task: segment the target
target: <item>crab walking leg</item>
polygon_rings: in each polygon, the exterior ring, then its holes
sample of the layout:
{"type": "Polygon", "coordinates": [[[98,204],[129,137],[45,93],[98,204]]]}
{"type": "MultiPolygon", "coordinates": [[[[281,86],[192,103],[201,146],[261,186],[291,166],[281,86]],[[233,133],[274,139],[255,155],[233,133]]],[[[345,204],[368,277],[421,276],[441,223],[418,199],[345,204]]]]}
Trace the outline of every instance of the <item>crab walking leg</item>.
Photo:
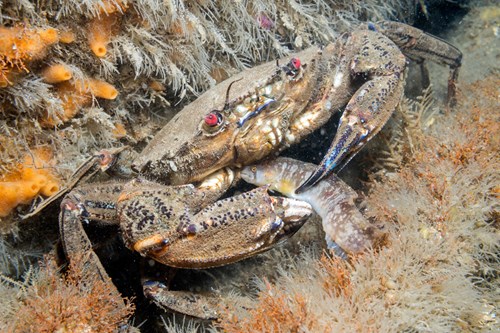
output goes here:
{"type": "Polygon", "coordinates": [[[221,300],[218,296],[196,294],[186,291],[176,291],[168,290],[168,287],[159,281],[147,281],[143,283],[143,290],[146,297],[154,301],[156,305],[166,310],[188,315],[207,320],[213,320],[219,317],[217,310],[221,300]]]}
{"type": "Polygon", "coordinates": [[[328,246],[341,256],[346,256],[336,247],[337,243],[342,249],[352,253],[358,253],[369,247],[376,236],[377,230],[363,216],[354,204],[357,194],[347,185],[333,174],[308,190],[297,195],[295,189],[312,174],[316,167],[315,165],[298,161],[293,159],[280,157],[260,164],[243,168],[241,172],[242,179],[254,185],[268,184],[270,189],[277,191],[287,196],[310,203],[314,210],[320,215],[328,246]]]}
{"type": "MultiPolygon", "coordinates": [[[[76,189],[69,193],[62,201],[59,222],[61,236],[64,250],[68,258],[78,258],[82,268],[82,285],[89,283],[97,278],[105,282],[108,286],[107,290],[119,300],[121,296],[109,277],[93,249],[90,241],[83,227],[82,222],[90,220],[96,220],[103,224],[113,225],[117,223],[115,206],[116,198],[122,189],[123,184],[109,183],[96,188],[95,186],[85,186],[76,189]]],[[[116,306],[126,306],[123,303],[116,306]]]]}
{"type": "Polygon", "coordinates": [[[71,176],[67,184],[59,189],[56,193],[44,200],[38,205],[32,211],[20,217],[24,220],[34,216],[59,199],[74,188],[80,183],[84,183],[99,172],[105,172],[111,174],[118,174],[123,177],[130,176],[129,169],[125,166],[122,167],[122,160],[126,158],[130,158],[130,156],[122,157],[125,151],[131,152],[130,147],[124,146],[119,148],[115,148],[108,150],[102,150],[91,156],[80,165],[71,176]]]}
{"type": "Polygon", "coordinates": [[[372,137],[376,135],[385,124],[399,102],[403,93],[406,64],[405,56],[419,62],[426,60],[450,66],[450,75],[448,81],[448,94],[447,103],[449,107],[455,105],[456,85],[459,69],[461,65],[462,53],[455,47],[443,40],[412,27],[401,23],[385,21],[376,24],[368,23],[365,29],[355,31],[349,36],[340,37],[346,39],[345,43],[340,49],[341,56],[333,75],[333,84],[329,94],[331,104],[340,99],[342,101],[350,87],[356,86],[356,81],[366,81],[356,92],[347,105],[339,124],[338,130],[330,149],[313,175],[302,184],[296,191],[302,192],[320,181],[335,169],[339,170],[343,168],[372,137]]]}
{"type": "Polygon", "coordinates": [[[403,87],[396,74],[389,76],[377,77],[364,84],[354,95],[346,107],[344,112],[340,120],[337,133],[328,151],[315,172],[297,189],[298,193],[307,190],[319,182],[330,174],[335,169],[341,170],[359,151],[373,137],[378,133],[388,120],[392,114],[392,112],[398,104],[402,94],[403,87]],[[376,97],[381,95],[385,96],[382,98],[376,97]]]}

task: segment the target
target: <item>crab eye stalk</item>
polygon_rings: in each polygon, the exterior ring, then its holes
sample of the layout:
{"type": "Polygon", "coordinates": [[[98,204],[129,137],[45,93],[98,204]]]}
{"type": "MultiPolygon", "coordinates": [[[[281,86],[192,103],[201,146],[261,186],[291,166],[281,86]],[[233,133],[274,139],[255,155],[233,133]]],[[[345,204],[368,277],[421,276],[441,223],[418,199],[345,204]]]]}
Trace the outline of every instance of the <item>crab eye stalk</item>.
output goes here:
{"type": "Polygon", "coordinates": [[[218,110],[214,110],[207,114],[206,114],[202,121],[200,126],[203,131],[205,135],[209,135],[210,136],[215,135],[224,129],[224,118],[223,114],[219,111],[218,110]]]}
{"type": "Polygon", "coordinates": [[[290,65],[296,70],[300,69],[301,65],[301,63],[300,59],[296,58],[292,58],[290,62],[290,65]]]}
{"type": "Polygon", "coordinates": [[[291,59],[287,64],[287,65],[282,67],[282,69],[285,73],[285,74],[293,79],[297,78],[301,72],[301,68],[302,66],[301,62],[299,58],[291,58],[291,59]]]}
{"type": "Polygon", "coordinates": [[[219,126],[222,124],[223,118],[222,114],[220,112],[216,111],[213,111],[211,112],[205,116],[204,121],[205,125],[209,127],[214,127],[219,126]]]}

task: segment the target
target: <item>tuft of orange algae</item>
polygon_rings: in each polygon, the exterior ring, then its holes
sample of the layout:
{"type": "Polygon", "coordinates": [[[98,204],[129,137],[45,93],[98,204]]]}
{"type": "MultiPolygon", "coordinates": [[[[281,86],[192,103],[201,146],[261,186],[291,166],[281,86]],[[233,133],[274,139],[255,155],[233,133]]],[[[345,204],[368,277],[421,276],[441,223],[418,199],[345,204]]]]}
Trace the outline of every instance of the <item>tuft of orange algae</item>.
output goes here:
{"type": "MultiPolygon", "coordinates": [[[[309,302],[318,302],[319,300],[309,298],[307,294],[300,291],[290,292],[263,279],[264,286],[259,292],[255,302],[244,315],[239,317],[235,308],[221,309],[226,314],[216,325],[225,332],[231,333],[256,332],[328,332],[324,326],[324,318],[319,318],[311,307],[309,302]]],[[[351,273],[352,267],[344,260],[338,257],[324,254],[315,266],[323,273],[319,275],[324,292],[332,297],[342,297],[349,299],[352,294],[351,273]]]]}
{"type": "Polygon", "coordinates": [[[114,123],[113,136],[118,139],[125,137],[127,134],[127,132],[123,124],[119,123],[116,123],[115,125],[114,123]]]}
{"type": "Polygon", "coordinates": [[[36,196],[41,195],[49,197],[58,192],[60,187],[60,181],[54,174],[52,170],[52,151],[45,148],[39,148],[26,155],[23,162],[19,164],[9,173],[0,176],[0,195],[2,199],[0,202],[0,217],[4,217],[10,214],[16,206],[23,204],[27,204],[33,200],[36,196]]]}
{"type": "Polygon", "coordinates": [[[59,41],[59,35],[57,30],[53,28],[32,28],[25,26],[20,26],[8,27],[0,26],[0,82],[9,82],[9,71],[22,71],[29,72],[26,66],[26,62],[33,60],[43,58],[48,47],[59,41]]]}
{"type": "Polygon", "coordinates": [[[110,292],[107,284],[95,275],[89,279],[85,279],[85,286],[81,281],[84,274],[85,266],[76,259],[72,260],[63,279],[53,257],[46,257],[33,281],[22,289],[20,306],[16,310],[16,316],[10,319],[6,328],[6,333],[21,332],[32,333],[67,332],[117,332],[121,325],[125,324],[134,311],[133,305],[129,302],[124,303],[122,298],[115,293],[110,292]]]}
{"type": "Polygon", "coordinates": [[[57,96],[62,102],[63,113],[56,115],[58,116],[47,115],[43,118],[39,120],[43,127],[54,127],[68,121],[74,117],[80,110],[83,107],[90,104],[93,96],[105,99],[112,100],[118,96],[119,92],[114,86],[104,81],[93,79],[87,79],[83,81],[70,82],[66,81],[55,85],[57,96]]]}
{"type": "Polygon", "coordinates": [[[225,319],[217,324],[224,332],[233,333],[256,332],[302,332],[306,330],[312,332],[317,330],[318,318],[309,310],[307,301],[304,295],[297,293],[290,295],[276,288],[265,279],[266,290],[260,292],[258,296],[257,306],[249,310],[249,317],[241,318],[237,317],[234,313],[228,313],[225,319]]]}
{"type": "Polygon", "coordinates": [[[337,256],[328,256],[324,254],[321,258],[319,263],[319,267],[325,272],[325,276],[323,278],[323,287],[326,292],[331,293],[336,297],[344,296],[349,297],[352,293],[352,287],[351,283],[350,272],[348,264],[345,260],[337,256]]]}

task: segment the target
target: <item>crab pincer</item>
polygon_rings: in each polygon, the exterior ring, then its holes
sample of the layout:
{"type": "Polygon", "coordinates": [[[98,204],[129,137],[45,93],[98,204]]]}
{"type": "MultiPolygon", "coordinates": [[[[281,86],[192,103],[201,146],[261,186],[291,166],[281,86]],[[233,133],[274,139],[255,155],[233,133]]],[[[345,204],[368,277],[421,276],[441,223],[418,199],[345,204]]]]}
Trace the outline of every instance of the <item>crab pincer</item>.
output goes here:
{"type": "Polygon", "coordinates": [[[417,61],[430,60],[450,67],[450,76],[448,82],[448,107],[455,103],[456,83],[463,53],[452,45],[438,38],[413,27],[401,23],[384,21],[376,24],[368,23],[366,28],[357,30],[345,36],[345,42],[341,44],[340,57],[333,74],[333,84],[329,92],[330,96],[343,96],[349,91],[354,89],[355,93],[351,97],[341,117],[336,134],[329,150],[316,170],[295,192],[300,193],[312,187],[335,170],[340,171],[359,151],[372,138],[382,129],[401,100],[404,91],[407,57],[417,61]]]}

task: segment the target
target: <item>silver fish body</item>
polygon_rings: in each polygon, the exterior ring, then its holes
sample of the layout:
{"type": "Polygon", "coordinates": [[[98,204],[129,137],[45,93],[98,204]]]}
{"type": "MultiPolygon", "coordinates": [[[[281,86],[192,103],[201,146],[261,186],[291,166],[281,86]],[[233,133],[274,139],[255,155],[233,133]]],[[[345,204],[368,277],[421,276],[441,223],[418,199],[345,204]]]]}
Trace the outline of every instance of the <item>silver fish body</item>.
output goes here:
{"type": "Polygon", "coordinates": [[[356,206],[354,201],[358,197],[357,193],[334,174],[321,181],[314,186],[300,193],[294,191],[316,170],[316,165],[284,157],[278,157],[277,159],[266,161],[261,164],[248,166],[241,170],[241,177],[247,182],[258,186],[269,185],[269,189],[276,191],[288,197],[305,201],[311,205],[317,214],[321,217],[326,241],[329,247],[342,256],[342,251],[337,246],[350,253],[358,253],[371,246],[377,232],[376,228],[363,216],[356,206]]]}

